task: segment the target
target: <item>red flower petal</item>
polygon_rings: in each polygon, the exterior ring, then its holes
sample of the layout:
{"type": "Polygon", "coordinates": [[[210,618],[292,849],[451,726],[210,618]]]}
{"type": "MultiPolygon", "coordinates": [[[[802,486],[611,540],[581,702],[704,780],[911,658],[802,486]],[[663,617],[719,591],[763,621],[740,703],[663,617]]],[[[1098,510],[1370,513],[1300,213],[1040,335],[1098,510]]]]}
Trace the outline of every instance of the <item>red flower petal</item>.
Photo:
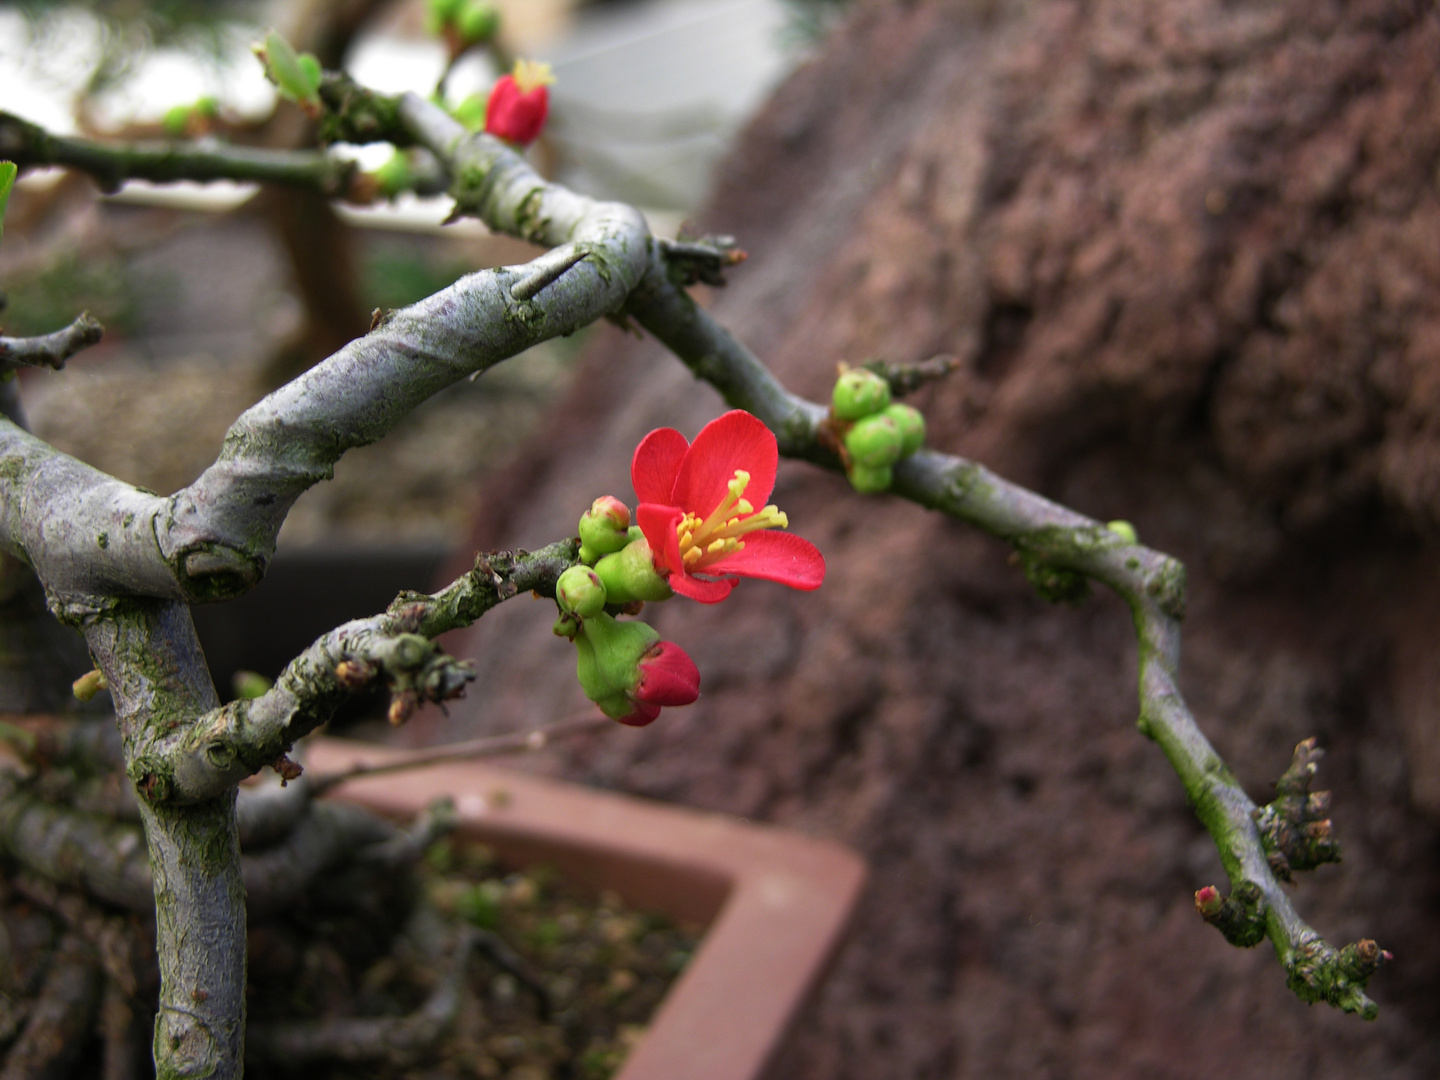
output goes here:
{"type": "MultiPolygon", "coordinates": [[[[775,581],[796,589],[813,590],[822,584],[825,571],[824,557],[812,543],[792,534],[775,530],[762,530],[743,536],[744,548],[706,567],[704,571],[716,574],[734,574],[746,577],[775,581]]],[[[681,591],[672,581],[672,588],[681,591]]]]}
{"type": "Polygon", "coordinates": [[[663,706],[681,706],[693,703],[699,696],[700,675],[694,662],[684,650],[673,642],[661,641],[655,645],[638,664],[641,674],[633,695],[638,702],[663,706]]]}
{"type": "MultiPolygon", "coordinates": [[[[650,432],[639,445],[632,459],[632,481],[639,503],[653,503],[670,505],[673,487],[689,445],[681,433],[671,428],[661,428],[650,432]]],[[[652,549],[657,547],[652,539],[652,549]]]]}
{"type": "Polygon", "coordinates": [[[513,143],[527,145],[537,139],[544,126],[548,112],[548,91],[543,85],[522,93],[512,75],[501,76],[493,87],[487,104],[485,132],[513,143]]]}
{"type": "Polygon", "coordinates": [[[674,592],[703,603],[717,603],[724,600],[738,583],[736,578],[730,577],[708,580],[688,574],[673,574],[667,580],[674,592]]]}
{"type": "Polygon", "coordinates": [[[641,529],[651,549],[653,561],[658,572],[675,576],[683,576],[683,563],[680,556],[676,526],[683,517],[683,512],[677,507],[643,502],[637,507],[636,523],[641,529]]]}
{"type": "Polygon", "coordinates": [[[637,702],[633,711],[628,715],[618,718],[618,722],[627,726],[642,727],[647,725],[656,719],[659,715],[661,710],[660,706],[641,702],[637,702]]]}
{"type": "Polygon", "coordinates": [[[775,437],[759,419],[741,410],[732,410],[706,425],[700,432],[684,457],[668,502],[705,518],[728,495],[728,485],[737,469],[746,471],[751,477],[744,496],[757,510],[763,506],[773,491],[778,463],[778,449],[775,437]]]}

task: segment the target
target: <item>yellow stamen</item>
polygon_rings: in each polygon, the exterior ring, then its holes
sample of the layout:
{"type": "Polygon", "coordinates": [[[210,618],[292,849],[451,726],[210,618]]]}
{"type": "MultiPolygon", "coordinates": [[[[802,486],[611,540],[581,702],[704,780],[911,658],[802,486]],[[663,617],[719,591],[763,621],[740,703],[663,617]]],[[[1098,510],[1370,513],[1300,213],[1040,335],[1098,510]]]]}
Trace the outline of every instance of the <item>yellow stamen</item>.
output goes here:
{"type": "Polygon", "coordinates": [[[687,513],[677,525],[677,535],[683,563],[688,570],[702,569],[745,547],[739,537],[747,533],[768,528],[786,528],[789,519],[773,505],[768,505],[756,513],[752,504],[742,497],[751,477],[745,470],[736,470],[734,479],[727,484],[728,495],[702,522],[695,513],[687,513]]]}
{"type": "Polygon", "coordinates": [[[554,84],[556,80],[552,72],[551,65],[547,63],[522,59],[516,59],[512,73],[512,77],[518,89],[524,94],[540,87],[554,84]]]}

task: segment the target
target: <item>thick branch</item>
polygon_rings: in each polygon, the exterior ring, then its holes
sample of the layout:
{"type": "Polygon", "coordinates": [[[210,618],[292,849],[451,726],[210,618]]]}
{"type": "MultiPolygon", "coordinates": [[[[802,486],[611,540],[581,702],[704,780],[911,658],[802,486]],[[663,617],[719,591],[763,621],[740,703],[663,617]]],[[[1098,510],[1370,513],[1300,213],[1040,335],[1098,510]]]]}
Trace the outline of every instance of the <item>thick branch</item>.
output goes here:
{"type": "MultiPolygon", "coordinates": [[[[1185,609],[1185,572],[1178,560],[1129,541],[1101,524],[1005,480],[980,465],[958,457],[922,450],[895,467],[893,493],[974,525],[1014,545],[1032,580],[1062,592],[1087,577],[1109,586],[1130,605],[1140,643],[1140,730],[1160,744],[1217,847],[1236,895],[1245,898],[1270,939],[1296,993],[1308,1002],[1321,1000],[1371,1019],[1378,1010],[1363,990],[1376,966],[1355,955],[1375,949],[1373,941],[1335,950],[1298,916],[1276,876],[1255,819],[1256,807],[1197,726],[1177,686],[1181,622],[1185,609]]],[[[841,463],[824,437],[825,408],[789,393],[759,360],[691,300],[656,261],[625,308],[700,377],[714,385],[731,405],[753,412],[776,433],[782,452],[839,471],[841,463]]]]}
{"type": "Polygon", "coordinates": [[[649,236],[641,214],[626,205],[597,202],[543,181],[518,155],[490,136],[471,135],[436,106],[408,94],[397,105],[398,116],[456,177],[458,204],[493,227],[560,250],[529,264],[474,273],[416,305],[388,315],[375,329],[248,410],[229,430],[219,458],[194,484],[162,502],[66,457],[11,425],[0,423],[0,544],[29,561],[53,596],[123,595],[206,600],[242,593],[262,577],[288,509],[303,491],[329,476],[346,450],[376,441],[431,394],[549,338],[569,333],[616,309],[639,280],[649,260],[649,236]]]}
{"type": "Polygon", "coordinates": [[[97,343],[103,335],[103,326],[86,311],[65,328],[49,334],[26,338],[13,338],[0,336],[0,375],[24,367],[45,367],[54,370],[60,370],[69,358],[86,348],[97,343]]]}
{"type": "MultiPolygon", "coordinates": [[[[161,982],[153,1048],[157,1074],[235,1080],[243,1070],[246,917],[233,787],[206,801],[182,808],[141,804],[154,888],[157,950],[161,982]]],[[[137,753],[160,733],[181,729],[218,704],[186,605],[169,602],[127,600],[106,605],[83,622],[88,645],[108,681],[131,775],[137,771],[137,753]]]]}
{"type": "Polygon", "coordinates": [[[333,198],[346,194],[357,163],[322,152],[274,150],[230,145],[216,141],[113,143],[54,135],[11,114],[0,111],[0,158],[16,162],[22,172],[30,168],[57,166],[79,170],[91,176],[105,193],[117,192],[127,180],[137,179],[161,183],[180,181],[209,182],[219,180],[263,182],[311,188],[333,198]]]}

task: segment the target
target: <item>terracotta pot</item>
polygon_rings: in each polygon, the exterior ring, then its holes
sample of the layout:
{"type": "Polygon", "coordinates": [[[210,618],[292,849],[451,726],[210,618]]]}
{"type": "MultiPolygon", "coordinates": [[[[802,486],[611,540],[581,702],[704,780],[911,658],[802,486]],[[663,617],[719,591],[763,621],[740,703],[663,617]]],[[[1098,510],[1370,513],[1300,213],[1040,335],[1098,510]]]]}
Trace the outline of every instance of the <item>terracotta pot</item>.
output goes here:
{"type": "MultiPolygon", "coordinates": [[[[411,817],[442,793],[455,798],[461,834],[491,846],[503,861],[518,865],[547,862],[586,886],[616,890],[629,904],[708,926],[701,946],[653,1017],[644,1038],[628,1057],[616,1080],[759,1080],[766,1072],[840,944],[868,871],[859,855],[838,845],[733,818],[550,781],[489,764],[458,763],[348,782],[336,792],[388,817],[411,817]]],[[[383,761],[385,748],[333,739],[313,741],[306,766],[320,774],[360,761],[383,761]]]]}

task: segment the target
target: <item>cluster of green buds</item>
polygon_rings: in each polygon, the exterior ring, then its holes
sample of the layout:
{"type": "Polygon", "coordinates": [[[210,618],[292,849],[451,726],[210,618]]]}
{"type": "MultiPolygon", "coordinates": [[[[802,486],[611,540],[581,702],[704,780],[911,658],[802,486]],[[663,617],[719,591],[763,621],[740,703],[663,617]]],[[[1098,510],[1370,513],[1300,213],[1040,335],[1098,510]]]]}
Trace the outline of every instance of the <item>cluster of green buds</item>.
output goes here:
{"type": "Polygon", "coordinates": [[[654,567],[647,541],[639,529],[631,526],[629,509],[616,497],[597,498],[579,522],[581,563],[566,570],[556,582],[556,601],[560,612],[553,632],[574,642],[577,649],[577,677],[585,693],[608,716],[633,726],[645,725],[657,717],[661,707],[689,704],[698,697],[699,673],[692,660],[677,644],[660,640],[658,632],[642,621],[616,619],[617,614],[636,614],[645,601],[666,599],[673,593],[654,567]]]}
{"type": "Polygon", "coordinates": [[[911,406],[892,402],[890,384],[882,377],[865,368],[843,370],[833,390],[831,414],[842,440],[846,473],[853,487],[862,494],[888,491],[893,480],[893,466],[919,449],[925,439],[925,421],[920,412],[911,406]]]}
{"type": "Polygon", "coordinates": [[[173,138],[196,138],[205,134],[209,131],[211,124],[219,115],[219,104],[216,98],[206,94],[192,103],[176,105],[167,110],[162,119],[162,125],[167,135],[173,138]]]}
{"type": "Polygon", "coordinates": [[[453,59],[473,46],[492,41],[498,33],[501,17],[498,7],[488,0],[428,0],[427,27],[430,32],[444,37],[453,59]]]}
{"type": "Polygon", "coordinates": [[[272,29],[262,43],[255,44],[252,49],[264,65],[267,77],[274,83],[281,97],[293,101],[312,117],[318,116],[324,111],[318,94],[322,78],[322,68],[317,58],[311,53],[298,54],[286,39],[272,29]]]}

